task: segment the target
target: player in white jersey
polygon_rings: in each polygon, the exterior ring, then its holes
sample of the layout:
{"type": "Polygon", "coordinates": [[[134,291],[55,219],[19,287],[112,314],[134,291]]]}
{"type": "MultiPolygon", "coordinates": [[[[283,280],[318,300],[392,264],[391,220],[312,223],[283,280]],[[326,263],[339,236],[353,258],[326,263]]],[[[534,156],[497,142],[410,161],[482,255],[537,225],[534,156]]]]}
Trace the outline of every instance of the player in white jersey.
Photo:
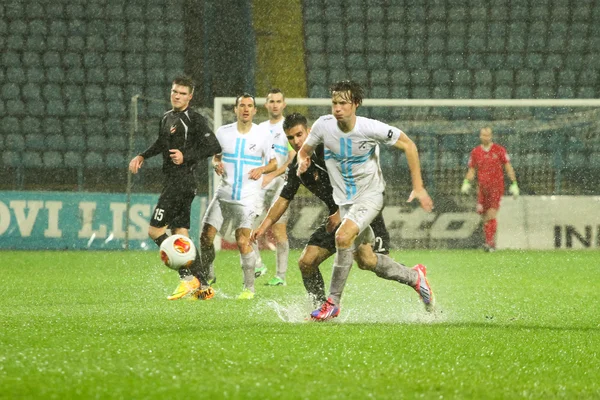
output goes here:
{"type": "Polygon", "coordinates": [[[277,164],[272,151],[272,146],[269,133],[252,122],[256,110],[254,96],[247,94],[237,97],[234,110],[237,117],[237,122],[220,127],[217,131],[216,135],[223,152],[213,157],[213,167],[222,180],[205,214],[200,241],[202,270],[207,274],[215,258],[214,239],[218,231],[222,231],[231,225],[235,232],[236,243],[240,252],[244,281],[244,288],[238,299],[252,299],[255,291],[254,287],[256,255],[249,242],[250,233],[254,222],[260,213],[258,199],[262,197],[262,184],[263,174],[268,174],[276,169],[277,164]]]}
{"type": "Polygon", "coordinates": [[[426,278],[426,267],[420,264],[410,269],[387,256],[373,253],[370,243],[374,236],[369,225],[382,208],[385,183],[379,163],[378,145],[392,146],[405,152],[410,171],[413,189],[407,201],[418,199],[422,208],[428,212],[432,210],[433,203],[423,185],[418,151],[413,141],[403,131],[379,121],[357,116],[356,111],[363,101],[363,90],[356,82],[342,81],[332,85],[332,115],[323,116],[315,122],[307,139],[298,154],[298,175],[304,173],[310,165],[310,158],[317,145],[324,143],[326,165],[334,190],[334,199],[340,208],[342,222],[336,232],[336,250],[329,297],[322,307],[311,313],[311,319],[320,321],[339,316],[341,296],[355,256],[362,268],[374,271],[378,276],[386,278],[396,277],[400,281],[415,288],[425,305],[427,311],[433,311],[434,297],[426,278]]]}
{"type": "MultiPolygon", "coordinates": [[[[272,206],[278,198],[285,183],[284,175],[288,165],[296,153],[293,149],[289,149],[289,144],[283,128],[284,117],[283,112],[286,106],[284,94],[279,88],[273,88],[268,93],[265,105],[269,115],[269,120],[262,122],[259,126],[264,127],[270,132],[273,145],[274,154],[277,161],[277,169],[263,177],[264,200],[262,205],[264,213],[272,206]]],[[[265,284],[271,286],[285,285],[286,274],[289,252],[289,243],[286,228],[289,214],[287,210],[270,229],[275,241],[276,253],[276,275],[265,284]]],[[[262,261],[258,261],[254,276],[258,277],[266,273],[266,268],[262,261]]],[[[256,253],[258,245],[253,245],[256,253]]]]}

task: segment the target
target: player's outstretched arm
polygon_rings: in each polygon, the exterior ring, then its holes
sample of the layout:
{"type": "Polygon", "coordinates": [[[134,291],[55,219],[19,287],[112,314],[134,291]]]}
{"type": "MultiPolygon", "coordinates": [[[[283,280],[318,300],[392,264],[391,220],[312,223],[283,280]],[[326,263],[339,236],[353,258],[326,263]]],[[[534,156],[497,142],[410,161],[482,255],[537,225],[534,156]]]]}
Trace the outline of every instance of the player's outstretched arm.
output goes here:
{"type": "Polygon", "coordinates": [[[258,238],[262,236],[269,228],[277,222],[289,206],[290,201],[282,197],[278,197],[276,201],[270,208],[267,214],[264,219],[259,226],[259,227],[252,231],[250,239],[253,243],[258,238]]]}
{"type": "Polygon", "coordinates": [[[133,174],[137,174],[137,173],[143,164],[145,158],[140,155],[138,155],[131,160],[129,164],[129,169],[133,174]]]}
{"type": "Polygon", "coordinates": [[[474,178],[475,174],[475,169],[471,167],[469,167],[466,175],[462,185],[461,186],[461,191],[463,194],[467,194],[470,192],[471,186],[471,182],[474,178]]]}
{"type": "Polygon", "coordinates": [[[224,172],[224,167],[222,161],[222,154],[217,154],[213,156],[212,164],[215,172],[218,176],[223,176],[224,172]]]}
{"type": "Polygon", "coordinates": [[[303,173],[307,171],[310,165],[310,158],[314,152],[314,148],[305,142],[298,152],[297,159],[298,163],[297,174],[299,176],[303,173]]]}
{"type": "Polygon", "coordinates": [[[516,179],[516,175],[514,169],[509,161],[504,166],[505,170],[507,174],[511,180],[512,183],[509,188],[509,192],[516,198],[520,195],[520,190],[516,179]]]}
{"type": "Polygon", "coordinates": [[[249,175],[250,179],[257,180],[264,174],[267,174],[274,171],[277,167],[277,162],[275,158],[272,158],[267,165],[260,167],[252,169],[249,171],[249,175]]]}
{"type": "Polygon", "coordinates": [[[403,150],[406,156],[409,168],[411,174],[412,186],[413,189],[407,201],[411,203],[415,198],[419,200],[421,206],[425,211],[430,212],[433,208],[433,204],[432,200],[424,187],[422,177],[418,150],[415,144],[406,134],[402,134],[393,147],[403,150]]]}

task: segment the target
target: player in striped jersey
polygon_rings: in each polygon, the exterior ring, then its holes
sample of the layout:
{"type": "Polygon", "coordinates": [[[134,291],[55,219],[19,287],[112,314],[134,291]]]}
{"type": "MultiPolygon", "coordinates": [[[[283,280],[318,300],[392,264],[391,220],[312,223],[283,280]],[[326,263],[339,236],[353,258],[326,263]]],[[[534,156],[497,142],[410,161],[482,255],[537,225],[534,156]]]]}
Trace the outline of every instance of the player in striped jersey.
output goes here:
{"type": "MultiPolygon", "coordinates": [[[[263,127],[270,132],[273,145],[273,149],[278,167],[274,172],[268,174],[263,177],[264,200],[262,205],[265,211],[269,209],[278,198],[285,183],[284,175],[289,164],[297,152],[290,148],[283,127],[284,118],[283,113],[286,106],[284,95],[280,89],[272,88],[267,96],[265,106],[269,115],[269,120],[262,122],[259,126],[263,127]]],[[[279,286],[285,284],[289,253],[289,243],[286,228],[289,213],[286,211],[270,229],[275,241],[276,251],[276,275],[267,282],[267,286],[279,286]]],[[[258,277],[266,272],[266,268],[260,261],[254,274],[258,277]]]]}
{"type": "Polygon", "coordinates": [[[246,94],[237,97],[234,110],[238,121],[218,128],[216,135],[223,152],[213,157],[213,167],[221,179],[218,189],[205,214],[200,241],[201,251],[201,263],[203,271],[208,274],[211,265],[215,258],[214,239],[218,231],[223,232],[230,224],[235,233],[236,243],[240,252],[244,281],[243,291],[238,298],[243,299],[253,299],[255,290],[254,286],[256,255],[249,242],[250,233],[254,222],[260,213],[258,208],[259,200],[262,196],[262,183],[263,175],[274,171],[277,165],[276,160],[272,154],[272,146],[269,133],[252,122],[256,111],[254,96],[246,94]]]}
{"type": "Polygon", "coordinates": [[[370,245],[373,238],[373,232],[369,225],[382,209],[385,184],[379,162],[377,145],[388,145],[404,151],[409,166],[413,189],[407,201],[418,199],[422,208],[428,212],[432,210],[433,203],[423,185],[418,151],[413,141],[399,129],[379,121],[357,116],[356,111],[363,101],[363,90],[356,82],[342,81],[331,86],[332,102],[332,114],[321,117],[314,123],[308,138],[298,153],[298,175],[304,173],[310,165],[310,158],[317,146],[323,142],[325,149],[325,159],[328,173],[334,189],[334,199],[340,208],[342,222],[336,233],[336,252],[328,299],[321,308],[311,312],[311,319],[319,321],[327,320],[339,315],[341,296],[355,256],[361,260],[361,265],[372,269],[379,276],[383,277],[396,275],[418,292],[428,311],[433,311],[434,297],[426,278],[426,267],[420,264],[410,269],[396,262],[387,256],[372,253],[370,245]]]}

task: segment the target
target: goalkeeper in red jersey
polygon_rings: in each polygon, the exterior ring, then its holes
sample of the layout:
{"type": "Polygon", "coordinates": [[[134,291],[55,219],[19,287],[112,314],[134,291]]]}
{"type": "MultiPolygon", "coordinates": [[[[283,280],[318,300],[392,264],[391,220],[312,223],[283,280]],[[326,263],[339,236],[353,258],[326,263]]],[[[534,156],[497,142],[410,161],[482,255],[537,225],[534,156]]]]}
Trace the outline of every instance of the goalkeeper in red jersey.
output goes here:
{"type": "Polygon", "coordinates": [[[478,192],[477,212],[482,215],[485,238],[484,249],[489,252],[495,251],[495,238],[497,227],[496,217],[500,204],[501,197],[504,193],[504,176],[502,166],[512,182],[508,191],[516,198],[520,193],[515,174],[505,147],[492,142],[492,129],[486,126],[480,130],[480,138],[481,144],[472,150],[468,163],[468,170],[461,188],[461,193],[468,194],[471,188],[471,182],[474,178],[477,170],[478,192]]]}

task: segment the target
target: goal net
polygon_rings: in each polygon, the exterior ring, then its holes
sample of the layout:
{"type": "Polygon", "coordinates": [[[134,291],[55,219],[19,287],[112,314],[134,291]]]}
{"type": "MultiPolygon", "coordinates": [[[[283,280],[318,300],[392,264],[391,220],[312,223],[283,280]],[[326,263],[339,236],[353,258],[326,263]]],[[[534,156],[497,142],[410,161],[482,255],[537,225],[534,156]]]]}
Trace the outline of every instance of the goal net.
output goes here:
{"type": "MultiPolygon", "coordinates": [[[[493,129],[493,140],[507,148],[523,195],[596,195],[600,193],[597,183],[600,172],[600,100],[588,99],[554,100],[444,99],[366,99],[356,114],[386,122],[403,130],[416,144],[419,150],[425,184],[435,203],[436,215],[421,214],[415,205],[405,204],[412,187],[407,164],[403,153],[387,148],[381,148],[381,164],[386,183],[386,209],[384,213],[392,238],[398,238],[393,247],[473,247],[478,245],[476,230],[481,229],[478,215],[474,213],[475,203],[475,190],[471,196],[460,195],[460,187],[465,175],[470,151],[479,144],[479,130],[487,125],[493,129]],[[438,240],[431,237],[444,213],[465,214],[464,218],[453,226],[451,218],[444,226],[445,231],[438,240]],[[404,217],[397,219],[399,213],[404,217]]],[[[292,217],[288,227],[292,244],[299,247],[325,215],[322,205],[309,192],[301,192],[292,205],[292,217]]],[[[307,116],[311,125],[319,116],[331,113],[331,99],[287,98],[286,114],[297,111],[307,116]]],[[[235,121],[233,97],[219,97],[214,100],[214,129],[235,121]]],[[[266,100],[257,98],[258,113],[255,118],[256,124],[268,118],[263,106],[266,100]]],[[[211,194],[214,187],[212,175],[210,186],[211,194]]]]}

